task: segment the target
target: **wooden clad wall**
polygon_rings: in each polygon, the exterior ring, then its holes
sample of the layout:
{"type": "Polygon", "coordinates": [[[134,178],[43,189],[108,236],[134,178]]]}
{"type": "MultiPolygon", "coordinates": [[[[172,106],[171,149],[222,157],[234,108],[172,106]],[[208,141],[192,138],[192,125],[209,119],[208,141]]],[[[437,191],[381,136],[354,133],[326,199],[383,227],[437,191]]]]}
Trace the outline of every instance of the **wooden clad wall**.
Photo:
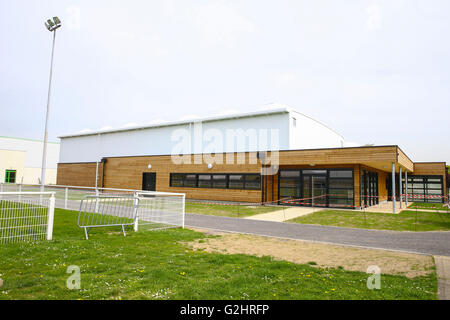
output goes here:
{"type": "Polygon", "coordinates": [[[418,162],[414,163],[414,175],[445,175],[446,173],[446,164],[443,162],[423,162],[417,163],[418,162]]]}
{"type": "Polygon", "coordinates": [[[398,163],[410,171],[413,171],[414,169],[414,164],[409,158],[401,149],[397,147],[398,159],[398,163]]]}
{"type": "Polygon", "coordinates": [[[117,188],[142,189],[142,176],[144,172],[156,172],[156,191],[185,193],[187,198],[194,199],[211,200],[232,201],[255,202],[259,203],[261,200],[261,190],[245,190],[202,188],[170,187],[170,173],[260,173],[261,166],[258,162],[254,164],[249,164],[249,160],[250,154],[246,154],[242,154],[245,158],[245,164],[214,164],[212,169],[208,169],[207,162],[202,164],[194,164],[194,159],[192,155],[191,160],[191,164],[176,164],[172,162],[171,156],[128,157],[120,158],[108,158],[105,168],[105,186],[113,188],[117,188]],[[150,163],[152,169],[147,169],[150,163]]]}
{"type": "Polygon", "coordinates": [[[298,150],[284,151],[280,152],[280,166],[289,165],[306,165],[313,164],[318,165],[337,164],[341,163],[350,164],[357,164],[367,162],[396,162],[397,158],[397,146],[387,146],[385,147],[369,147],[349,148],[327,149],[298,150]]]}
{"type": "Polygon", "coordinates": [[[448,196],[446,167],[446,163],[444,162],[422,162],[418,163],[414,163],[414,175],[439,175],[445,177],[443,178],[444,188],[444,196],[448,196]]]}
{"type": "MultiPolygon", "coordinates": [[[[57,181],[57,185],[79,186],[88,187],[95,187],[96,163],[85,163],[63,164],[58,164],[57,181]]],[[[101,187],[102,185],[102,176],[103,164],[99,162],[98,169],[98,186],[101,187]]]]}

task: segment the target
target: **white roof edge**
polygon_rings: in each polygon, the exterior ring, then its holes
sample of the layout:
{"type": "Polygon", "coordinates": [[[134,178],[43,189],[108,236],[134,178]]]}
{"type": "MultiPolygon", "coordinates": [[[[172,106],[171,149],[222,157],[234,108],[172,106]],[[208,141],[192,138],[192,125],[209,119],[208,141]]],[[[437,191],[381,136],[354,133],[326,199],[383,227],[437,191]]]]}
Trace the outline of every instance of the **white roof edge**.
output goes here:
{"type": "Polygon", "coordinates": [[[242,113],[238,113],[230,115],[220,116],[215,116],[196,119],[183,120],[170,122],[166,122],[158,124],[150,125],[136,126],[123,128],[103,130],[82,133],[70,134],[58,136],[59,139],[65,138],[96,135],[99,134],[121,132],[130,131],[153,128],[164,127],[187,124],[191,123],[200,122],[208,122],[224,120],[267,115],[271,114],[284,113],[290,113],[293,109],[283,106],[277,104],[277,108],[252,112],[242,113]]]}
{"type": "Polygon", "coordinates": [[[309,116],[295,110],[291,108],[288,108],[290,113],[296,113],[302,116],[310,119],[325,127],[333,132],[338,135],[345,141],[345,140],[344,136],[340,134],[340,133],[326,125],[319,121],[309,116]]]}

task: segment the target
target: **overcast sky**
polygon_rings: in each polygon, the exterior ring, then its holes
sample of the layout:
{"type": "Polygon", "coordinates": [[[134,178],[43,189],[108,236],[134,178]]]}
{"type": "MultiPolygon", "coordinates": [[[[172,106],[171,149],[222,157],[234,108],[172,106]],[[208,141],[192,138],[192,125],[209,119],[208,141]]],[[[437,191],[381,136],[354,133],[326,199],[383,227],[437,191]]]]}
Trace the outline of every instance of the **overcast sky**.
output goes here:
{"type": "Polygon", "coordinates": [[[45,19],[58,15],[64,24],[57,34],[49,130],[50,139],[56,141],[59,135],[78,132],[84,129],[116,128],[132,124],[142,125],[162,120],[177,120],[196,115],[202,117],[237,111],[248,112],[257,110],[272,102],[285,104],[330,126],[350,141],[380,145],[397,144],[415,161],[450,161],[450,0],[337,0],[248,1],[202,0],[126,1],[100,0],[90,1],[0,0],[0,135],[43,139],[52,36],[44,27],[45,19]]]}

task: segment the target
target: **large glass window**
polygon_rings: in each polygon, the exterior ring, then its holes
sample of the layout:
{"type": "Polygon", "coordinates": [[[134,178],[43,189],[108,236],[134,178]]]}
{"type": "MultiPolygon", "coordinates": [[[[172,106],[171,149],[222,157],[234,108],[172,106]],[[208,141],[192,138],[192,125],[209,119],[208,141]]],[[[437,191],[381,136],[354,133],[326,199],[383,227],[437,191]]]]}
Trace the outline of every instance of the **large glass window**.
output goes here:
{"type": "Polygon", "coordinates": [[[261,187],[261,178],[259,174],[212,174],[170,173],[170,187],[196,187],[201,188],[238,189],[259,190],[261,187]]]}
{"type": "Polygon", "coordinates": [[[280,170],[279,179],[279,199],[283,200],[287,198],[296,199],[301,199],[298,204],[309,205],[313,201],[314,205],[336,207],[354,207],[354,189],[353,170],[349,169],[308,169],[304,170],[298,169],[288,169],[286,170],[280,170]],[[314,196],[314,200],[310,198],[314,196]]]}
{"type": "MultiPolygon", "coordinates": [[[[443,178],[440,176],[408,176],[408,193],[413,195],[416,197],[409,197],[407,200],[417,202],[427,202],[438,203],[442,202],[443,190],[443,178]],[[427,197],[432,196],[434,197],[427,197]]],[[[406,187],[404,183],[403,184],[403,193],[406,193],[406,187]]],[[[403,177],[403,182],[406,180],[403,177]]]]}
{"type": "Polygon", "coordinates": [[[329,170],[328,189],[329,187],[328,194],[329,206],[344,207],[350,207],[354,205],[354,187],[353,170],[329,170]]]}

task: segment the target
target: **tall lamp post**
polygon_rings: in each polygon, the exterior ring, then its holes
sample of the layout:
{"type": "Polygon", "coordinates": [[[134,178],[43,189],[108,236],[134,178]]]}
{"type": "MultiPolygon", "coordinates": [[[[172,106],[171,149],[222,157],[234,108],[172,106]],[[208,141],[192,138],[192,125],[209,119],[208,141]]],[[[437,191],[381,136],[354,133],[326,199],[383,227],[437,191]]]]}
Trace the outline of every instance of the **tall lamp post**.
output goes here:
{"type": "Polygon", "coordinates": [[[51,59],[49,83],[48,93],[47,106],[46,114],[45,129],[44,137],[43,152],[41,175],[41,191],[44,191],[45,179],[46,163],[47,151],[48,129],[49,111],[50,105],[51,87],[53,67],[53,61],[55,45],[56,34],[56,30],[61,27],[61,22],[58,17],[54,17],[53,20],[49,19],[45,24],[46,28],[51,32],[53,32],[53,41],[51,59]]]}

